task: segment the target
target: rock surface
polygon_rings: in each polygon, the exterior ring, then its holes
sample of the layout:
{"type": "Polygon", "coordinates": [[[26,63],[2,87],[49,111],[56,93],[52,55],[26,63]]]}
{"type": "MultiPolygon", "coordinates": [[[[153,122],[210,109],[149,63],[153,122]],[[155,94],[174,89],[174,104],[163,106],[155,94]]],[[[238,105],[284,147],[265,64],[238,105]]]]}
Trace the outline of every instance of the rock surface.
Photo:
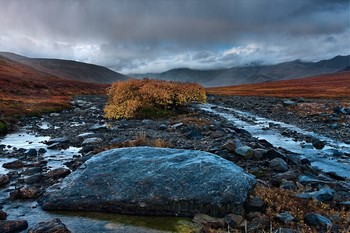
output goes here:
{"type": "Polygon", "coordinates": [[[47,222],[41,222],[39,223],[34,227],[28,230],[28,233],[70,233],[71,231],[67,228],[65,224],[62,223],[60,219],[56,218],[53,219],[47,222]]]}
{"type": "Polygon", "coordinates": [[[39,202],[44,210],[73,210],[113,212],[127,214],[160,215],[193,216],[198,213],[204,213],[214,216],[224,216],[230,213],[242,214],[243,210],[243,205],[256,182],[253,176],[247,174],[239,167],[234,164],[215,155],[206,152],[175,149],[143,147],[116,149],[101,153],[89,160],[79,169],[65,178],[60,190],[50,189],[39,202]]]}

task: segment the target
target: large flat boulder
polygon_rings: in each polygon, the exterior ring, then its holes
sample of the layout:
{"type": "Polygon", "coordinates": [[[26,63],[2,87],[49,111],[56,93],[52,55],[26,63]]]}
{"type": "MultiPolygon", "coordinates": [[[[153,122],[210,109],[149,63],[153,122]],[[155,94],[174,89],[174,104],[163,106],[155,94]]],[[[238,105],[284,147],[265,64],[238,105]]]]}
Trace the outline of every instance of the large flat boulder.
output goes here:
{"type": "Polygon", "coordinates": [[[125,214],[193,216],[197,213],[204,213],[215,216],[223,216],[229,213],[241,214],[243,210],[243,205],[256,183],[255,177],[245,173],[242,169],[233,163],[213,154],[200,151],[162,148],[142,147],[115,149],[103,152],[91,158],[77,170],[65,178],[60,187],[49,189],[39,201],[44,210],[67,210],[111,212],[125,214]]]}

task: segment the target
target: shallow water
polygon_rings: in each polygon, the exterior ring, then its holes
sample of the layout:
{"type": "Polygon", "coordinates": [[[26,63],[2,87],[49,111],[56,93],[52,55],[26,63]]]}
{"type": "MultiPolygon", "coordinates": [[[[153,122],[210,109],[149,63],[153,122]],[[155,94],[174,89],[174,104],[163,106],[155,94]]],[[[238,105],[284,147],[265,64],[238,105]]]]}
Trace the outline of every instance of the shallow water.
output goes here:
{"type": "Polygon", "coordinates": [[[293,125],[288,124],[260,117],[247,112],[240,111],[232,108],[228,108],[210,104],[199,105],[202,110],[213,113],[227,119],[235,125],[236,127],[245,129],[253,136],[259,139],[265,139],[275,147],[281,147],[295,153],[297,153],[306,157],[311,161],[311,165],[317,167],[326,172],[334,172],[340,176],[347,178],[350,178],[350,158],[336,158],[332,156],[335,151],[350,153],[350,145],[345,143],[336,141],[327,137],[303,130],[293,125]],[[282,135],[277,130],[272,127],[269,127],[270,124],[297,132],[301,134],[311,136],[325,142],[326,145],[321,151],[314,148],[303,148],[304,141],[296,141],[290,137],[282,135]]]}

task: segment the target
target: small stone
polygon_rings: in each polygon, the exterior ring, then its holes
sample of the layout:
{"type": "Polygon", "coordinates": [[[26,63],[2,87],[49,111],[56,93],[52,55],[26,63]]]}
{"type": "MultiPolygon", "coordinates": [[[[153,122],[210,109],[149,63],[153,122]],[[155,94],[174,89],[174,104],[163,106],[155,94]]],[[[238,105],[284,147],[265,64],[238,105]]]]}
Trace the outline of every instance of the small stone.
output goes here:
{"type": "Polygon", "coordinates": [[[34,157],[38,155],[38,151],[35,149],[29,149],[27,153],[26,154],[27,156],[34,157]]]}
{"type": "Polygon", "coordinates": [[[222,130],[218,130],[211,132],[210,136],[215,139],[220,138],[225,136],[227,134],[222,130]]]}
{"type": "Polygon", "coordinates": [[[274,171],[279,172],[285,172],[289,170],[289,166],[288,165],[283,159],[279,158],[276,158],[269,161],[269,163],[270,169],[271,167],[274,171]]]}
{"type": "Polygon", "coordinates": [[[58,143],[60,144],[64,143],[68,143],[71,141],[67,138],[61,137],[63,138],[55,138],[51,139],[45,143],[48,145],[50,145],[58,143]]]}
{"type": "Polygon", "coordinates": [[[2,165],[4,168],[13,169],[17,169],[21,168],[25,166],[25,162],[24,164],[23,162],[19,160],[16,160],[12,162],[5,163],[2,165]]]}
{"type": "Polygon", "coordinates": [[[185,125],[181,122],[179,123],[174,124],[170,127],[173,129],[176,129],[181,127],[185,125]]]}
{"type": "Polygon", "coordinates": [[[28,228],[28,222],[25,220],[2,220],[4,221],[0,221],[0,232],[5,233],[10,233],[19,232],[24,230],[28,228]]]}
{"type": "Polygon", "coordinates": [[[249,222],[248,225],[248,232],[264,232],[266,230],[270,229],[270,221],[268,219],[260,218],[256,218],[249,222]]]}
{"type": "Polygon", "coordinates": [[[8,184],[10,180],[8,176],[5,174],[0,174],[0,186],[2,186],[8,184]]]}
{"type": "Polygon", "coordinates": [[[65,224],[63,224],[59,218],[55,218],[51,220],[46,222],[41,222],[39,223],[34,227],[28,230],[28,233],[71,233],[71,231],[67,228],[65,224]]]}
{"type": "Polygon", "coordinates": [[[232,153],[237,149],[237,145],[236,145],[235,141],[231,140],[229,140],[223,145],[223,149],[225,149],[229,152],[232,153]]]}
{"type": "Polygon", "coordinates": [[[279,187],[281,184],[283,179],[284,180],[293,180],[297,179],[298,175],[295,171],[291,170],[288,171],[283,173],[280,173],[273,176],[271,182],[274,186],[279,187]]]}
{"type": "Polygon", "coordinates": [[[7,213],[2,210],[0,210],[0,220],[6,220],[7,216],[7,213]]]}
{"type": "Polygon", "coordinates": [[[286,160],[286,155],[283,153],[275,149],[271,149],[267,151],[265,155],[266,158],[268,159],[281,158],[285,160],[286,160]]]}
{"type": "Polygon", "coordinates": [[[305,223],[309,225],[310,226],[316,227],[318,229],[328,229],[333,227],[332,222],[327,218],[319,214],[313,213],[308,213],[304,218],[305,223]]]}
{"type": "Polygon", "coordinates": [[[308,199],[317,199],[317,200],[322,202],[329,201],[333,199],[333,196],[335,192],[335,190],[328,188],[323,188],[318,191],[305,193],[297,194],[297,197],[308,199]]]}
{"type": "Polygon", "coordinates": [[[247,202],[246,206],[246,210],[249,211],[253,211],[264,212],[267,206],[265,202],[265,200],[264,202],[261,198],[257,197],[255,197],[251,199],[247,202]]]}
{"type": "Polygon", "coordinates": [[[249,158],[253,157],[254,153],[254,151],[251,147],[247,146],[243,146],[238,148],[235,150],[235,153],[243,157],[248,159],[249,158]]]}
{"type": "Polygon", "coordinates": [[[322,150],[325,146],[325,142],[318,140],[312,142],[313,147],[319,150],[322,150]]]}
{"type": "Polygon", "coordinates": [[[44,154],[48,151],[46,149],[42,148],[41,147],[38,151],[39,154],[44,154]]]}
{"type": "Polygon", "coordinates": [[[65,168],[58,168],[53,170],[52,170],[46,173],[45,176],[49,178],[55,178],[55,179],[59,178],[63,178],[72,172],[69,169],[65,168]]]}
{"type": "Polygon", "coordinates": [[[101,138],[93,137],[95,138],[89,138],[85,139],[82,143],[82,145],[93,144],[97,144],[103,141],[101,138]]]}
{"type": "Polygon", "coordinates": [[[238,225],[239,227],[244,220],[244,217],[240,215],[233,214],[229,214],[224,217],[224,219],[225,223],[230,227],[234,229],[234,227],[235,229],[238,225]]]}
{"type": "Polygon", "coordinates": [[[277,220],[278,220],[283,223],[289,223],[293,221],[294,221],[295,218],[290,214],[286,212],[281,213],[277,214],[277,218],[276,216],[277,220]]]}
{"type": "Polygon", "coordinates": [[[23,187],[19,189],[19,197],[21,198],[28,199],[32,199],[37,197],[39,193],[39,190],[35,188],[29,187],[23,187]]]}
{"type": "Polygon", "coordinates": [[[293,181],[288,181],[283,179],[282,182],[282,183],[280,187],[284,189],[289,190],[295,191],[297,188],[293,181]]]}

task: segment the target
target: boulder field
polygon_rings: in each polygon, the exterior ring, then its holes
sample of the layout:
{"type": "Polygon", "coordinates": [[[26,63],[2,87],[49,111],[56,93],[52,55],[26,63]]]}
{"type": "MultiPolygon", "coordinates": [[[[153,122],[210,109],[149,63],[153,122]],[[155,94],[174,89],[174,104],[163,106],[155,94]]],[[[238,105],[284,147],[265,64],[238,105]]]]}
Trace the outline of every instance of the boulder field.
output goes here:
{"type": "Polygon", "coordinates": [[[148,215],[193,216],[198,213],[203,213],[215,216],[224,216],[229,213],[242,214],[244,210],[244,203],[257,182],[253,176],[245,173],[243,169],[233,163],[213,154],[205,152],[192,150],[145,147],[134,147],[130,148],[113,149],[96,155],[87,161],[78,169],[66,177],[60,185],[48,189],[39,202],[44,210],[65,210],[96,211],[126,214],[148,215]]]}

